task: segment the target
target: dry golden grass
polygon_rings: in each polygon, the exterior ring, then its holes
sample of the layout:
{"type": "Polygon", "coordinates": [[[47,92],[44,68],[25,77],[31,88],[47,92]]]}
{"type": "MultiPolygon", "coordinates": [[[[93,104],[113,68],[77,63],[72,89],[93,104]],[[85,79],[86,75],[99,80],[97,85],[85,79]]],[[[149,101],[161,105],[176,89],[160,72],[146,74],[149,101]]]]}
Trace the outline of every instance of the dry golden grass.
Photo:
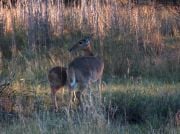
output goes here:
{"type": "Polygon", "coordinates": [[[0,69],[0,80],[12,72],[16,73],[12,82],[5,95],[0,97],[10,95],[10,102],[7,98],[3,98],[5,101],[0,101],[0,107],[4,108],[7,113],[11,111],[17,113],[20,119],[14,120],[13,124],[8,123],[11,119],[8,118],[7,127],[0,123],[0,128],[3,133],[26,133],[27,129],[31,133],[58,133],[63,131],[63,133],[128,133],[177,133],[180,131],[169,120],[174,119],[174,115],[177,111],[179,107],[179,65],[180,61],[179,34],[179,15],[175,9],[170,7],[164,7],[160,5],[152,5],[132,6],[128,5],[122,6],[120,3],[112,1],[103,6],[93,2],[88,5],[81,6],[81,8],[71,7],[66,8],[62,3],[55,5],[40,3],[37,1],[27,1],[23,7],[19,5],[15,8],[10,10],[1,8],[0,13],[1,24],[0,28],[1,32],[0,41],[0,63],[0,69]],[[67,92],[65,92],[63,103],[60,92],[58,95],[58,104],[60,108],[58,113],[51,112],[50,88],[47,82],[47,73],[50,68],[57,65],[66,66],[76,55],[70,56],[67,49],[81,38],[89,34],[93,34],[92,44],[96,53],[104,58],[105,68],[104,79],[107,83],[103,92],[104,102],[100,107],[94,98],[94,107],[88,107],[88,116],[85,118],[77,111],[75,105],[72,113],[68,113],[67,104],[67,92]],[[134,122],[133,126],[128,124],[134,122]],[[153,82],[148,80],[153,78],[153,82]],[[12,98],[13,106],[11,103],[12,98]],[[7,105],[3,103],[7,102],[7,105]]]}

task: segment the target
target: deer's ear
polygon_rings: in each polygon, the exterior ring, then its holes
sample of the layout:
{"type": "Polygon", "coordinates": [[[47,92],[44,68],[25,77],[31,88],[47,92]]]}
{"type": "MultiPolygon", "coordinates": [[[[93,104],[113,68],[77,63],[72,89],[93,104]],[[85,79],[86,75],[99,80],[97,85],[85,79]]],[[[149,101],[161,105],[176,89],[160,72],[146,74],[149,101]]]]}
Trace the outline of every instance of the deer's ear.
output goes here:
{"type": "Polygon", "coordinates": [[[86,45],[89,45],[90,44],[90,40],[88,39],[86,39],[85,42],[86,45]]]}

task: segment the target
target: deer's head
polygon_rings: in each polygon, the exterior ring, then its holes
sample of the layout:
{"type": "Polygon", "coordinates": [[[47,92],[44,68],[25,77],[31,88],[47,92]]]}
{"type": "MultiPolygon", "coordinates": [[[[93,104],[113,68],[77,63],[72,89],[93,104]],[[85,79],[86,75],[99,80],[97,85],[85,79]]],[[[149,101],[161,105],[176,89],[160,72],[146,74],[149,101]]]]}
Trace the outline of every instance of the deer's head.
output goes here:
{"type": "Polygon", "coordinates": [[[74,52],[80,50],[82,50],[86,52],[87,51],[91,51],[91,42],[90,44],[91,40],[91,37],[90,36],[88,37],[84,37],[86,38],[82,39],[72,46],[69,50],[69,52],[74,52]]]}

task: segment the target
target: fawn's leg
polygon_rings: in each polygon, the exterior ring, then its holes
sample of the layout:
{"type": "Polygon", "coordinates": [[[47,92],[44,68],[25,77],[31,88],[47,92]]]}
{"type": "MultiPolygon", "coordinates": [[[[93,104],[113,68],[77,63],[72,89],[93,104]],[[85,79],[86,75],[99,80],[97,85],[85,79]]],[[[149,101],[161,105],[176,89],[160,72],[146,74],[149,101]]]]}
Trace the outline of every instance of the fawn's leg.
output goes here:
{"type": "Polygon", "coordinates": [[[63,103],[64,101],[64,97],[65,91],[64,86],[61,90],[61,97],[63,103]]]}
{"type": "Polygon", "coordinates": [[[53,88],[51,88],[51,97],[53,105],[54,110],[57,112],[58,108],[56,95],[57,89],[53,88]]]}

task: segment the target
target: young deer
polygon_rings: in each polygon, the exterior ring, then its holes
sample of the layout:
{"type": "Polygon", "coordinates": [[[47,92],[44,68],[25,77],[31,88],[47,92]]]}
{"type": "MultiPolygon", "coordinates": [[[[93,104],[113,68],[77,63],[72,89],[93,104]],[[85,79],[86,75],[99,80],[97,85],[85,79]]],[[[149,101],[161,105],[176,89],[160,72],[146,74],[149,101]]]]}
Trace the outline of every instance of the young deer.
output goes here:
{"type": "MultiPolygon", "coordinates": [[[[81,40],[77,43],[71,48],[70,47],[69,51],[72,52],[79,50],[83,50],[85,56],[78,57],[73,60],[69,65],[67,71],[67,83],[70,91],[74,90],[77,86],[78,85],[79,85],[79,89],[76,96],[78,99],[81,106],[82,106],[82,93],[85,89],[89,89],[90,91],[89,86],[93,83],[97,82],[101,82],[101,80],[103,73],[104,67],[104,63],[100,57],[97,57],[93,55],[90,42],[90,38],[88,37],[86,38],[81,40]]],[[[100,88],[99,91],[100,93],[100,88]]],[[[90,100],[91,102],[91,99],[90,100]]]]}
{"type": "Polygon", "coordinates": [[[62,88],[66,85],[67,77],[66,68],[64,67],[56,66],[58,67],[53,67],[53,68],[49,70],[48,75],[48,79],[50,84],[51,90],[51,98],[53,103],[54,109],[56,112],[58,108],[56,96],[56,93],[57,91],[62,88]]]}

